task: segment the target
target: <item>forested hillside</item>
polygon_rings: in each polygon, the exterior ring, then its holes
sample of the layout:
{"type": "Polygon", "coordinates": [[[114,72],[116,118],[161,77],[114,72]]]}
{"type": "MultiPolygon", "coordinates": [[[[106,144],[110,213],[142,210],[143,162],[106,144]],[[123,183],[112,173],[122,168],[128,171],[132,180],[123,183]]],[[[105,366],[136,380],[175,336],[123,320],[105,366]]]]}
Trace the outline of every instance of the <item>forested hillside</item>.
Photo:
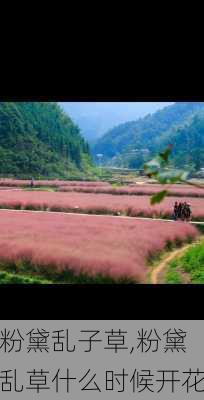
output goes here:
{"type": "MultiPolygon", "coordinates": [[[[109,101],[85,102],[63,102],[59,103],[61,106],[68,114],[80,127],[83,136],[92,144],[100,137],[113,127],[127,121],[136,120],[137,118],[145,116],[148,112],[152,113],[159,109],[163,108],[165,103],[161,102],[124,102],[120,101],[116,102],[109,101]]],[[[172,103],[166,103],[167,106],[172,103]]]]}
{"type": "Polygon", "coordinates": [[[200,168],[201,164],[203,167],[203,157],[201,149],[201,144],[203,144],[204,121],[203,117],[204,103],[198,102],[177,102],[153,114],[140,119],[117,126],[108,132],[101,138],[98,141],[92,150],[95,158],[97,153],[102,153],[104,162],[113,165],[134,168],[139,168],[151,157],[159,150],[163,148],[170,143],[174,144],[173,163],[178,166],[182,166],[186,163],[191,163],[193,168],[200,168]]]}
{"type": "Polygon", "coordinates": [[[201,168],[204,168],[204,110],[200,110],[183,124],[182,126],[178,127],[173,127],[168,131],[159,137],[161,138],[154,142],[156,146],[158,142],[158,149],[160,150],[165,148],[169,143],[173,144],[173,148],[171,160],[174,165],[179,168],[188,167],[186,168],[193,171],[197,171],[201,168]]]}
{"type": "Polygon", "coordinates": [[[57,103],[33,102],[0,102],[0,175],[12,175],[26,177],[32,176],[36,178],[40,177],[61,178],[75,177],[86,171],[90,171],[91,167],[91,159],[88,145],[82,137],[78,128],[64,111],[60,107],[57,103]]]}

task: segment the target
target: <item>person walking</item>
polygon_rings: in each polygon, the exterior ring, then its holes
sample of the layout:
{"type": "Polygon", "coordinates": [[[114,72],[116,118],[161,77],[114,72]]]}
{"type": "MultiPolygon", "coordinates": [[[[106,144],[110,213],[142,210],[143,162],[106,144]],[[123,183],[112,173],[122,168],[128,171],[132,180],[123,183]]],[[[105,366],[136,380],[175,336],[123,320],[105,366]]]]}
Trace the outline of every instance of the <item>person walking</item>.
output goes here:
{"type": "Polygon", "coordinates": [[[180,201],[178,205],[177,219],[181,219],[182,217],[182,207],[183,209],[182,204],[180,201]]]}
{"type": "Polygon", "coordinates": [[[186,206],[186,216],[188,223],[191,219],[192,215],[191,205],[189,204],[188,204],[186,206]]]}
{"type": "Polygon", "coordinates": [[[188,217],[188,213],[187,204],[185,201],[183,204],[182,219],[184,221],[186,221],[188,217]]]}
{"type": "Polygon", "coordinates": [[[173,219],[176,221],[178,218],[178,202],[176,201],[174,205],[173,219]]]}
{"type": "Polygon", "coordinates": [[[34,181],[33,177],[31,178],[30,187],[33,188],[34,186],[34,181]]]}
{"type": "Polygon", "coordinates": [[[179,220],[179,219],[183,221],[190,221],[192,216],[191,206],[189,203],[185,202],[184,203],[180,202],[178,204],[177,200],[174,205],[174,209],[173,216],[174,220],[179,220]]]}

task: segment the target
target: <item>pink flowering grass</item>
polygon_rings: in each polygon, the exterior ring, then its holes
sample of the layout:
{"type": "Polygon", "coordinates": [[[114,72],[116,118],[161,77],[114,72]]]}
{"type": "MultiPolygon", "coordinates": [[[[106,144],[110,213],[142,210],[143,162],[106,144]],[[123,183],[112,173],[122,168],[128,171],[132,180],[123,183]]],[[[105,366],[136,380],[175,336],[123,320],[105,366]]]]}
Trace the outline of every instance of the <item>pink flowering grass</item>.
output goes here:
{"type": "MultiPolygon", "coordinates": [[[[105,186],[109,186],[111,185],[106,182],[96,181],[90,182],[92,181],[73,181],[53,180],[34,180],[34,184],[39,187],[43,186],[52,187],[59,187],[68,185],[72,187],[76,186],[87,187],[91,186],[92,187],[105,186]]],[[[30,184],[31,180],[19,180],[3,178],[1,179],[0,180],[0,187],[5,187],[3,186],[12,187],[26,187],[30,186],[30,184]]]]}
{"type": "MultiPolygon", "coordinates": [[[[167,188],[163,186],[155,184],[137,185],[133,185],[117,187],[113,187],[105,185],[101,181],[101,185],[94,186],[90,184],[89,186],[83,186],[80,184],[74,186],[74,187],[68,184],[64,186],[63,185],[59,186],[59,191],[70,192],[68,191],[73,191],[89,193],[99,193],[121,195],[152,195],[167,188]]],[[[193,197],[204,197],[204,188],[199,188],[193,187],[189,185],[184,185],[174,184],[169,187],[168,191],[169,191],[168,195],[171,196],[186,197],[184,196],[193,197]]]]}
{"type": "Polygon", "coordinates": [[[0,233],[0,263],[4,265],[14,265],[18,273],[21,263],[29,263],[30,272],[34,274],[50,272],[59,273],[70,271],[77,275],[83,273],[93,277],[99,275],[112,277],[116,280],[120,278],[128,278],[140,282],[144,282],[148,273],[147,258],[157,252],[163,250],[167,242],[183,241],[190,237],[195,238],[199,232],[192,225],[181,222],[154,221],[116,218],[109,216],[92,216],[44,213],[28,213],[21,211],[0,211],[1,228],[0,233]]]}
{"type": "MultiPolygon", "coordinates": [[[[0,191],[0,208],[6,208],[59,211],[98,214],[110,214],[117,215],[119,214],[134,217],[138,216],[149,217],[155,217],[168,218],[172,216],[174,202],[179,199],[176,197],[169,197],[165,199],[159,204],[152,206],[150,204],[150,196],[131,196],[125,195],[121,196],[117,196],[106,194],[84,193],[70,192],[66,193],[61,192],[29,191],[0,191]]],[[[204,220],[204,199],[196,198],[191,198],[186,197],[182,199],[190,203],[194,220],[204,220]]]]}
{"type": "Polygon", "coordinates": [[[118,188],[115,188],[108,184],[98,185],[80,185],[82,184],[76,185],[68,185],[68,184],[64,186],[59,186],[58,189],[59,192],[70,192],[75,191],[73,192],[91,193],[102,194],[100,193],[115,194],[119,194],[114,190],[118,188]]]}
{"type": "MultiPolygon", "coordinates": [[[[56,188],[60,191],[65,192],[75,191],[77,192],[94,193],[99,194],[104,193],[104,194],[127,195],[151,195],[156,193],[159,191],[164,189],[164,186],[157,184],[132,184],[128,186],[112,187],[110,183],[106,182],[98,181],[74,181],[52,180],[35,180],[34,182],[36,187],[52,187],[56,188]]],[[[204,189],[200,188],[193,187],[188,185],[174,184],[169,187],[169,196],[188,197],[204,197],[204,189]]],[[[0,188],[6,187],[7,188],[11,187],[22,188],[30,187],[30,180],[16,180],[12,179],[2,178],[0,181],[0,188]]]]}

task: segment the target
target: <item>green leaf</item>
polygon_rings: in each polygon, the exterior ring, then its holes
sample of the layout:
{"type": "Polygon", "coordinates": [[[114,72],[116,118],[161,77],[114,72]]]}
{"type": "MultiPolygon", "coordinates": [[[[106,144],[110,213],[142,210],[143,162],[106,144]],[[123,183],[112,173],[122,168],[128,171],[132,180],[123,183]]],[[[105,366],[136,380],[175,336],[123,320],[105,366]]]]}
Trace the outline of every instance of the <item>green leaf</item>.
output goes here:
{"type": "Polygon", "coordinates": [[[161,161],[159,157],[158,156],[156,157],[150,161],[144,164],[144,168],[145,172],[148,176],[156,176],[158,173],[161,167],[161,161]]]}
{"type": "Polygon", "coordinates": [[[159,183],[164,184],[173,184],[173,183],[185,181],[188,175],[188,173],[184,171],[172,170],[168,171],[162,171],[158,173],[157,178],[159,182],[159,183]]]}
{"type": "Polygon", "coordinates": [[[166,150],[160,153],[159,155],[167,164],[169,160],[169,157],[172,151],[173,145],[169,145],[166,150]]]}
{"type": "Polygon", "coordinates": [[[189,176],[189,172],[185,171],[184,170],[181,174],[181,179],[182,181],[186,181],[187,177],[189,176]]]}
{"type": "Polygon", "coordinates": [[[164,191],[161,191],[157,193],[152,196],[151,197],[151,205],[153,205],[157,203],[159,203],[167,196],[168,192],[167,190],[162,190],[164,191]]]}
{"type": "Polygon", "coordinates": [[[144,167],[145,169],[152,168],[160,168],[161,164],[159,157],[158,156],[154,158],[150,161],[146,163],[145,163],[144,167]]]}

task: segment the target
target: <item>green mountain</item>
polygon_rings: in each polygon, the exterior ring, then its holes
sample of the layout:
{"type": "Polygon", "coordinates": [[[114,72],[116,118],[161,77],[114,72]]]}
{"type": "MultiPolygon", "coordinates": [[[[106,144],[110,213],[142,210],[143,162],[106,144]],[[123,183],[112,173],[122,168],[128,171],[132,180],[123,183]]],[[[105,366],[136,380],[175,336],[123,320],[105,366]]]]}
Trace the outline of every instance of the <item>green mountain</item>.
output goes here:
{"type": "Polygon", "coordinates": [[[156,146],[158,143],[158,149],[160,150],[166,148],[169,143],[173,144],[173,149],[171,159],[173,165],[179,168],[187,167],[188,170],[197,171],[204,167],[204,110],[200,110],[195,113],[189,118],[179,127],[174,126],[168,131],[161,135],[159,140],[155,141],[156,146]]]}
{"type": "Polygon", "coordinates": [[[190,164],[193,169],[198,169],[202,166],[204,167],[204,157],[201,150],[204,149],[204,102],[178,102],[143,118],[119,125],[110,130],[101,138],[100,138],[92,149],[93,155],[96,161],[98,153],[103,154],[103,160],[104,164],[134,168],[141,168],[146,161],[163,149],[170,143],[174,144],[172,162],[176,166],[182,167],[186,164],[190,164]]]}
{"type": "Polygon", "coordinates": [[[1,176],[34,177],[35,178],[45,177],[50,178],[67,178],[80,176],[85,172],[90,172],[92,168],[91,156],[88,145],[82,137],[79,129],[57,103],[43,102],[0,102],[0,172],[1,176]]]}

